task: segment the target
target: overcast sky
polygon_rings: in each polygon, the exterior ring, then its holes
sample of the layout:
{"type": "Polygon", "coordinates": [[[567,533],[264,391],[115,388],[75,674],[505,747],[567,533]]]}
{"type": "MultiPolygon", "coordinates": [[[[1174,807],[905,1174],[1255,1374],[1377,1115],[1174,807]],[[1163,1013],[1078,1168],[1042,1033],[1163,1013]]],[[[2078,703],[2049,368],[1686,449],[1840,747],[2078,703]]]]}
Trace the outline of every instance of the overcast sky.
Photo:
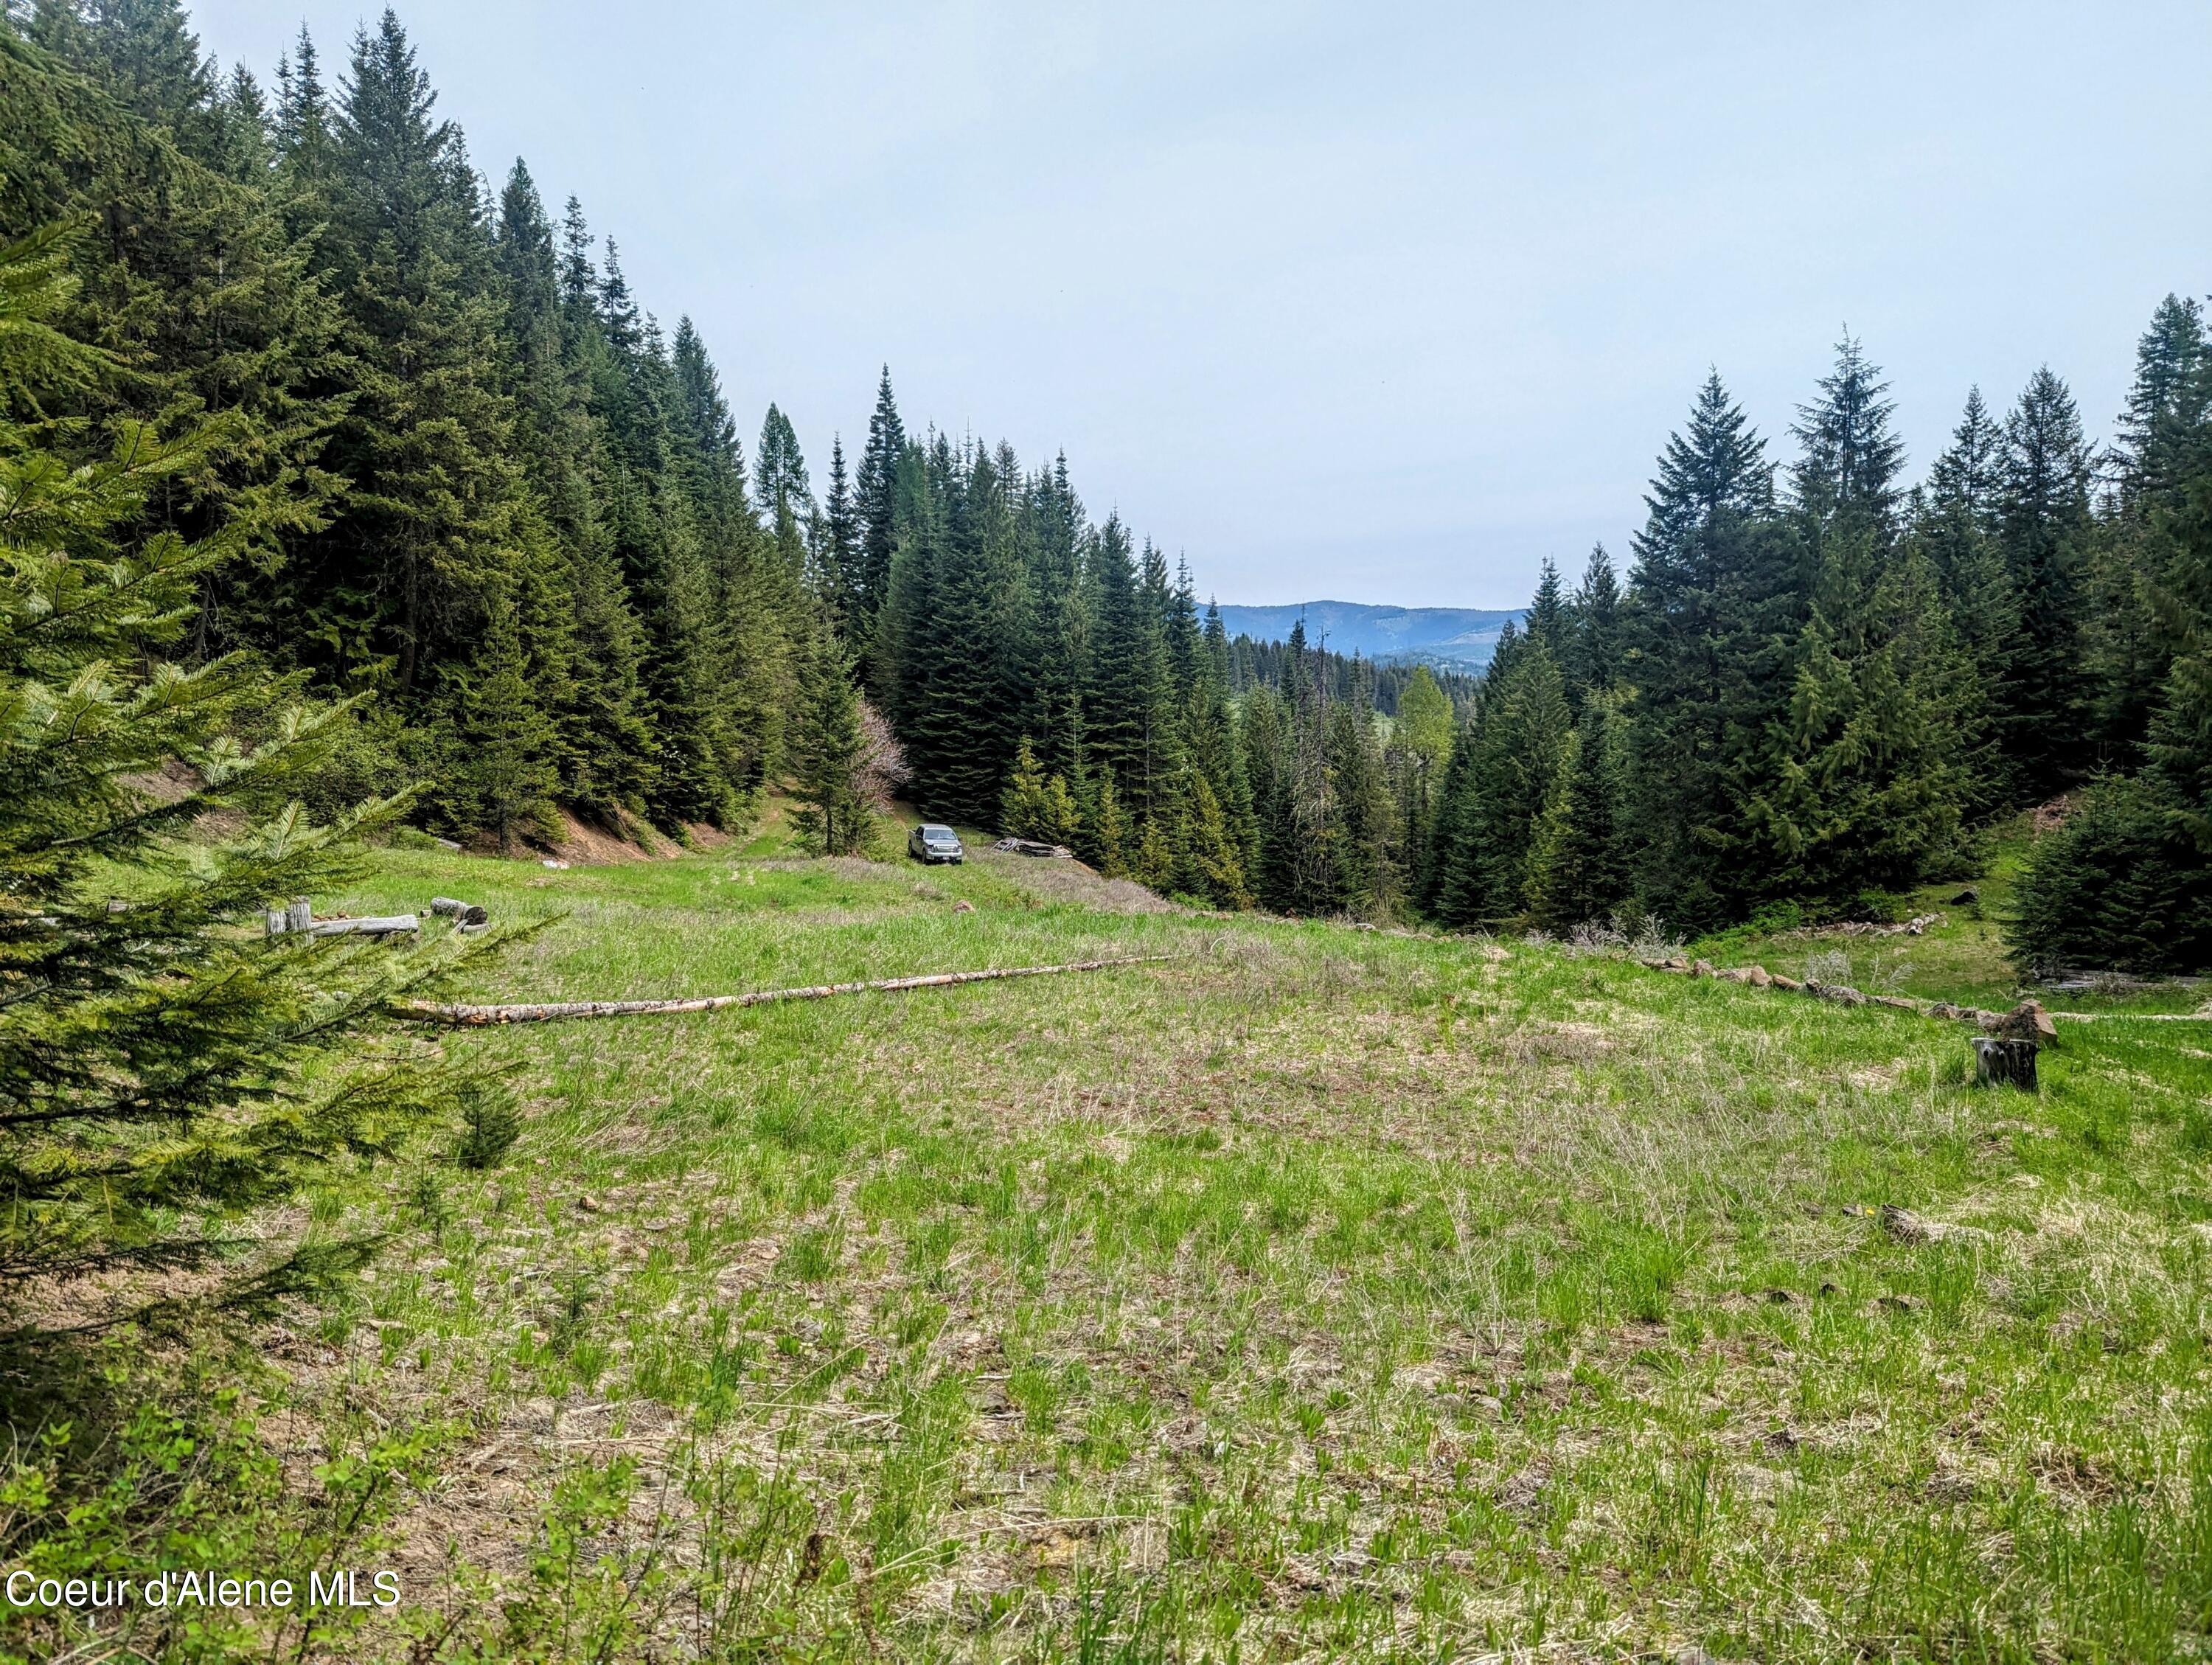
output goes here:
{"type": "MultiPolygon", "coordinates": [[[[1004,3],[867,5],[418,0],[399,9],[449,116],[495,179],[522,155],[553,207],[574,191],[596,231],[616,237],[634,290],[668,325],[689,312],[709,343],[750,449],[769,399],[792,416],[819,487],[835,430],[857,452],[884,362],[908,423],[1010,441],[1029,459],[1064,448],[1085,501],[1190,557],[1202,591],[1247,604],[1322,599],[1476,607],[1519,605],[1546,554],[1573,569],[1600,537],[1624,556],[1654,455],[1711,363],[1777,443],[1846,325],[1890,376],[1917,474],[1976,381],[2002,407],[2043,362],[2071,381],[2094,435],[2110,431],[2142,324],[2164,293],[2212,290],[2212,6],[2201,0],[1869,5],[1004,3]]],[[[206,49],[266,74],[304,19],[334,74],[368,6],[319,0],[206,0],[195,15],[206,49]]]]}

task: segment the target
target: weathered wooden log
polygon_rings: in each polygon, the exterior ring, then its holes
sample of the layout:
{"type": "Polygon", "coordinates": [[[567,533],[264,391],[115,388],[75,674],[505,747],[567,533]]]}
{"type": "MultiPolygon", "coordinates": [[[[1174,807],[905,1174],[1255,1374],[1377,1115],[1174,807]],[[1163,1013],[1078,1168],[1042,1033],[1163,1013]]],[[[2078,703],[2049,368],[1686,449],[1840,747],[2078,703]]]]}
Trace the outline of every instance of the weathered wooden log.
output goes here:
{"type": "Polygon", "coordinates": [[[1178,954],[1156,954],[1045,965],[973,970],[678,1000],[568,1002],[512,1005],[441,1005],[416,1000],[400,1008],[401,1015],[452,1025],[472,1026],[644,1015],[678,1014],[871,992],[897,992],[985,981],[1082,972],[1180,958],[1178,954]]]}
{"type": "Polygon", "coordinates": [[[412,933],[420,930],[418,915],[407,914],[399,915],[324,920],[313,922],[307,927],[307,933],[317,936],[333,936],[347,934],[382,935],[412,933]]]}
{"type": "Polygon", "coordinates": [[[2038,1091],[2037,1063],[2038,1046],[2033,1040],[1982,1037],[1972,1042],[1977,1056],[1977,1083],[1983,1086],[2009,1085],[2031,1092],[2038,1091]]]}
{"type": "Polygon", "coordinates": [[[2093,1012],[2068,1011],[2046,1013],[2051,1018],[2064,1017],[2070,1021],[2131,1021],[2212,1022],[2212,1012],[2200,1012],[2186,1013],[2157,1013],[2118,1011],[2093,1012]]]}
{"type": "Polygon", "coordinates": [[[312,905],[308,898],[300,896],[281,909],[268,909],[264,918],[265,934],[272,935],[307,931],[313,922],[312,905]]]}
{"type": "Polygon", "coordinates": [[[1066,847],[1020,837],[1008,836],[997,841],[992,847],[994,850],[1038,859],[1073,859],[1073,852],[1066,847]]]}
{"type": "Polygon", "coordinates": [[[434,915],[455,917],[458,924],[464,926],[480,926],[488,923],[488,912],[479,904],[470,903],[453,897],[437,896],[431,899],[430,908],[434,915]]]}

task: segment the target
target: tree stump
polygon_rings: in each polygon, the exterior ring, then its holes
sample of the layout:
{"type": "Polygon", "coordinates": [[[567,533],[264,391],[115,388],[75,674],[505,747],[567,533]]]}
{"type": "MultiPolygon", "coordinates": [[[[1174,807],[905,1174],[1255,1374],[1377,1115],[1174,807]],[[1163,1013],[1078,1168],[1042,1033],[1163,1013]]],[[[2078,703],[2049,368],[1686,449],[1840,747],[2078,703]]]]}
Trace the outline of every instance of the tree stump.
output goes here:
{"type": "Polygon", "coordinates": [[[1978,1038],[1972,1042],[1977,1058],[1977,1081],[1981,1086],[2009,1085],[2031,1092],[2038,1091],[2037,1062],[2038,1047],[2033,1040],[1996,1038],[1978,1038]]]}

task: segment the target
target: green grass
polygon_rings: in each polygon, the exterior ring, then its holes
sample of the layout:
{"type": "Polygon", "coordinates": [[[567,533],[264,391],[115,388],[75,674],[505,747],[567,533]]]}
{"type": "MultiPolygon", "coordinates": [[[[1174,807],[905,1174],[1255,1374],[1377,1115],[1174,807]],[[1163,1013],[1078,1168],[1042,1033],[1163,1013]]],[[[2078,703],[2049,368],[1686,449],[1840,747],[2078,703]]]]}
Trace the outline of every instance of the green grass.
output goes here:
{"type": "Polygon", "coordinates": [[[1802,978],[1814,969],[1822,981],[1844,981],[1873,993],[1892,993],[2000,1009],[2030,994],[2053,1006],[2075,1010],[2189,1012],[2203,1002],[2204,991],[2181,984],[2051,994],[2025,987],[2007,959],[2002,930],[2031,840],[2023,818],[1998,840],[1988,872],[1969,883],[1955,880],[1928,885],[1897,900],[1899,920],[1934,915],[1941,921],[1916,936],[1853,937],[1838,933],[1802,930],[1769,933],[1747,926],[1703,938],[1689,945],[1689,951],[1721,967],[1764,963],[1769,970],[1802,978]],[[1962,903],[1954,899],[1971,890],[1973,899],[1962,903]]]}
{"type": "MultiPolygon", "coordinates": [[[[399,1427],[441,1431],[392,1530],[409,1601],[345,1645],[352,1657],[1231,1660],[1646,1657],[1693,1644],[1725,1660],[2153,1661],[2207,1657],[2212,1584],[2212,1025],[2111,1022],[2068,1026],[2037,1098],[1973,1089],[1963,1030],[1531,946],[1177,914],[1115,915],[1034,893],[1023,865],[779,864],[722,854],[553,873],[531,865],[392,850],[348,906],[384,912],[453,893],[507,919],[566,915],[483,973],[470,996],[510,1000],[688,994],[1145,951],[1183,957],[1127,970],[685,1017],[521,1029],[447,1042],[518,1064],[529,1117],[505,1165],[335,1176],[317,1219],[395,1234],[374,1275],[283,1345],[285,1426],[302,1468],[399,1427]],[[1886,1203],[1972,1231],[1905,1244],[1870,1215],[1886,1203]]],[[[1913,957],[1909,992],[1989,1000],[2009,991],[1982,922],[1957,918],[1934,938],[1883,941],[1913,957]]]]}

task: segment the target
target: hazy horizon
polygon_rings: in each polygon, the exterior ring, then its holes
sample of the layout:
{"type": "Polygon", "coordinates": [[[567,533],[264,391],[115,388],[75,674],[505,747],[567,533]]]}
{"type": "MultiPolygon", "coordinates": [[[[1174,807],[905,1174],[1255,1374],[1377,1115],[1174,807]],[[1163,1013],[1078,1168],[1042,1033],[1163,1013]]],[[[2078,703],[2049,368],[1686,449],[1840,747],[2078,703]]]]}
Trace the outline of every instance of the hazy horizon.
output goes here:
{"type": "MultiPolygon", "coordinates": [[[[981,3],[896,14],[837,6],[759,16],[653,3],[627,9],[487,3],[399,9],[441,101],[495,183],[520,154],[551,205],[578,193],[595,232],[617,239],[634,290],[667,325],[690,313],[714,354],[750,453],[771,398],[792,416],[819,489],[835,432],[856,452],[884,362],[909,422],[1010,441],[1030,460],[1065,449],[1085,501],[1190,558],[1202,592],[1254,606],[1330,597],[1401,606],[1516,607],[1547,554],[1572,573],[1600,538],[1624,561],[1653,458],[1713,365],[1784,460],[1789,422],[1847,325],[1889,375],[1917,477],[1977,382],[2000,410],[2044,362],[2072,385],[2092,434],[2109,434],[2151,307],[2212,278],[2212,109],[2194,82],[2212,47],[2212,8],[2170,0],[2121,9],[1991,6],[1781,17],[1747,9],[1589,6],[1488,19],[1438,7],[1351,15],[1317,6],[1050,10],[981,3]]],[[[267,81],[305,15],[335,84],[362,4],[234,0],[194,10],[204,47],[267,81]]]]}

